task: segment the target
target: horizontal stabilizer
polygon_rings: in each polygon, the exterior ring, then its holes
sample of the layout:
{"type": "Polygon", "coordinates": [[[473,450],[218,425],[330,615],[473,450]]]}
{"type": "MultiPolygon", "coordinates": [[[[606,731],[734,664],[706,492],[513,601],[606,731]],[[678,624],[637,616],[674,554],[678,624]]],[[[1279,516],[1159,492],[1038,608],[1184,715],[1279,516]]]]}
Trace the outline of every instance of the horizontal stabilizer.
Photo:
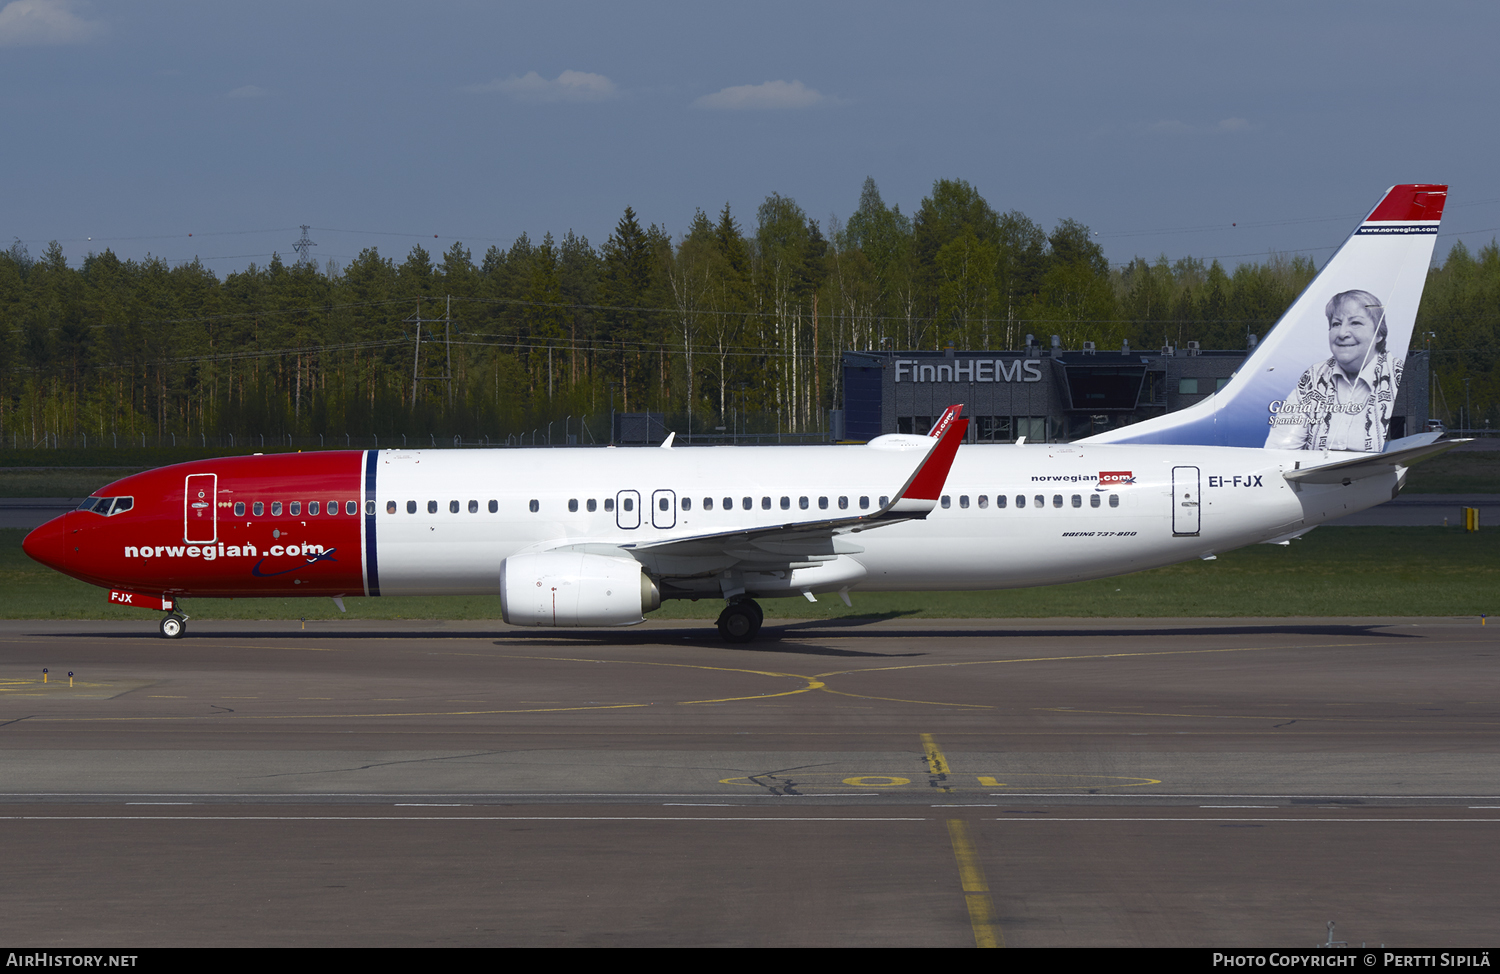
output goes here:
{"type": "Polygon", "coordinates": [[[1456,439],[1399,449],[1375,455],[1367,455],[1331,463],[1284,472],[1284,477],[1288,482],[1308,484],[1348,484],[1358,480],[1389,473],[1397,467],[1408,467],[1415,463],[1447,451],[1469,439],[1456,439]]]}

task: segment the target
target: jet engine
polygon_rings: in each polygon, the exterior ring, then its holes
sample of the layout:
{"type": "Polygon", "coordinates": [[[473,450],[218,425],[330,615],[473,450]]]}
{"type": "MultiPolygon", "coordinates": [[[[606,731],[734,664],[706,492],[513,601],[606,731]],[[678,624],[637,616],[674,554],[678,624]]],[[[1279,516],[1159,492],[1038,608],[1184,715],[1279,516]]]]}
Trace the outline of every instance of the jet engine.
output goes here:
{"type": "Polygon", "coordinates": [[[660,590],[638,562],[631,558],[572,551],[551,551],[514,555],[502,561],[500,575],[502,617],[511,625],[561,627],[634,625],[644,621],[644,613],[660,607],[660,590]]]}

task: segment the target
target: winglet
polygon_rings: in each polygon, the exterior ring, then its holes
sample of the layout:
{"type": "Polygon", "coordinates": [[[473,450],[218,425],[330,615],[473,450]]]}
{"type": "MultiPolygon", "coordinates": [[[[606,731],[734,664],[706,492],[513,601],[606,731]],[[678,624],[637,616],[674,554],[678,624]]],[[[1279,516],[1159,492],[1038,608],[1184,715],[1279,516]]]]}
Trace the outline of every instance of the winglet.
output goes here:
{"type": "Polygon", "coordinates": [[[949,407],[934,425],[930,433],[937,441],[885,514],[922,516],[935,508],[957,452],[969,424],[969,420],[960,418],[963,406],[959,404],[949,407]]]}

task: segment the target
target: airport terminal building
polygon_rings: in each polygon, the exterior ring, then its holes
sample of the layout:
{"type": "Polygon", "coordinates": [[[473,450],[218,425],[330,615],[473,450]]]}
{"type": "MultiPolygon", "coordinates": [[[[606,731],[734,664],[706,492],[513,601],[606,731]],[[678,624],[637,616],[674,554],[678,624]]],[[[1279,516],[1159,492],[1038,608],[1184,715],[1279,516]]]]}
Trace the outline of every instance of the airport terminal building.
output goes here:
{"type": "MultiPolygon", "coordinates": [[[[1185,348],[1164,347],[1144,353],[1132,349],[1098,350],[1088,343],[1079,351],[1033,345],[1021,351],[935,351],[845,352],[842,359],[844,386],[843,439],[864,442],[887,432],[926,432],[948,404],[962,403],[971,422],[967,436],[973,442],[1068,441],[1174,411],[1199,402],[1224,386],[1250,352],[1201,350],[1191,341],[1185,348]]],[[[1428,419],[1428,352],[1409,352],[1389,434],[1392,439],[1424,430],[1428,419]]]]}

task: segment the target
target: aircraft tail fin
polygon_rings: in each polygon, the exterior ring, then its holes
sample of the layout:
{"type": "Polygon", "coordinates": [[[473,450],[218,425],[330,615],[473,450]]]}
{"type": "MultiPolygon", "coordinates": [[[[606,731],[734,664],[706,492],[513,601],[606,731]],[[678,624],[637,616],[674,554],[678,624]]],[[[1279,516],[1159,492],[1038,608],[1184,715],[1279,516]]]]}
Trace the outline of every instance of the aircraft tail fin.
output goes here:
{"type": "Polygon", "coordinates": [[[1207,399],[1182,410],[1089,437],[1083,442],[1178,444],[1381,452],[1389,435],[1391,417],[1447,193],[1446,185],[1408,184],[1391,187],[1223,388],[1207,399]]]}

